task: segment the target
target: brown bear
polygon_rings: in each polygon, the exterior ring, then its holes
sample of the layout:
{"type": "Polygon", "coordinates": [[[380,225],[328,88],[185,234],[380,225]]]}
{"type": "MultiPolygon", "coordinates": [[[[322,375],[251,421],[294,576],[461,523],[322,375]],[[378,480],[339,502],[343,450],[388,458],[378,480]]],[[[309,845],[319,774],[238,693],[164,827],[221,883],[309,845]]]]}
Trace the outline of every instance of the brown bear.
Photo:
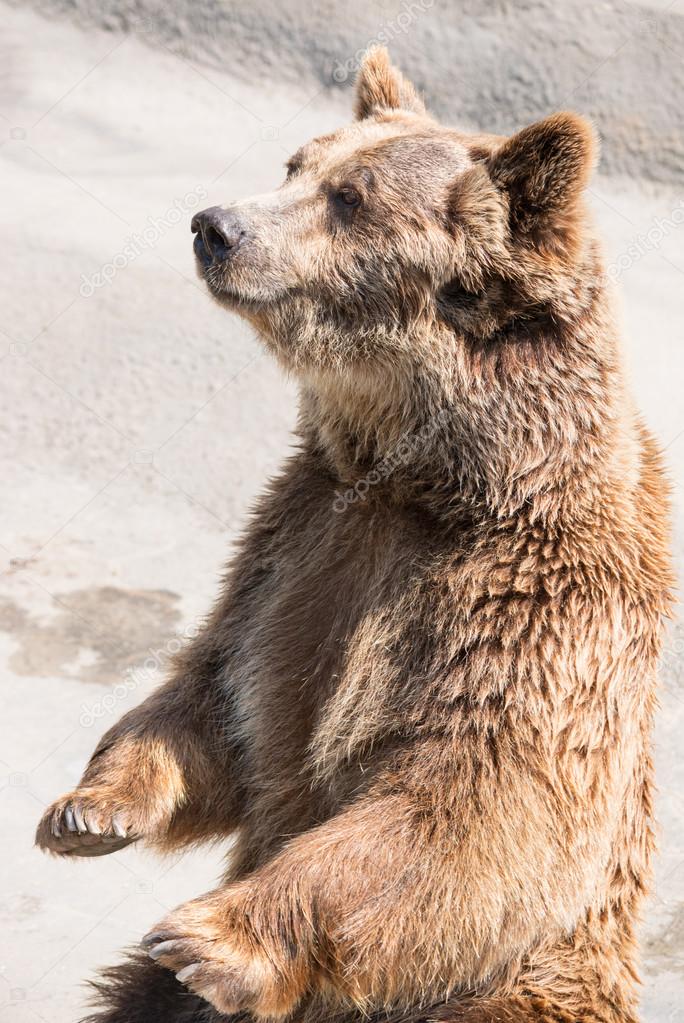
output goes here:
{"type": "Polygon", "coordinates": [[[629,399],[599,250],[582,199],[596,150],[592,128],[574,113],[555,114],[507,138],[463,133],[437,125],[382,49],[373,49],[358,74],[355,123],[303,146],[289,161],[286,182],[270,195],[204,211],[193,219],[198,270],[218,302],[246,317],[302,386],[297,451],[263,495],[242,540],[223,594],[202,632],[179,658],[171,679],[103,737],[77,789],[50,807],[38,828],[38,845],[61,855],[99,855],[138,840],[165,851],[234,834],[235,844],[222,885],[162,919],[127,963],[106,972],[97,1023],[191,1023],[288,1017],[303,1023],[370,1018],[505,1023],[633,1023],[637,1018],[634,929],[653,850],[650,735],[662,621],[671,604],[667,493],[659,453],[629,399]]]}

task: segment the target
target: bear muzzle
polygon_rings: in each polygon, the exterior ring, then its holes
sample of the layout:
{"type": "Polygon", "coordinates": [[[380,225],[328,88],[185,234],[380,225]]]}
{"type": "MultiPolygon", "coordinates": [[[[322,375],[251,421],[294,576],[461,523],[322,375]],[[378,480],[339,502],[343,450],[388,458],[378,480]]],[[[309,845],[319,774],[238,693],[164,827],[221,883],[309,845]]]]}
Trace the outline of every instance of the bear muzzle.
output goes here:
{"type": "Polygon", "coordinates": [[[210,266],[224,263],[233,256],[246,236],[245,225],[239,213],[233,210],[226,210],[219,206],[214,206],[196,214],[191,221],[191,229],[195,236],[193,246],[195,254],[205,269],[210,266]]]}

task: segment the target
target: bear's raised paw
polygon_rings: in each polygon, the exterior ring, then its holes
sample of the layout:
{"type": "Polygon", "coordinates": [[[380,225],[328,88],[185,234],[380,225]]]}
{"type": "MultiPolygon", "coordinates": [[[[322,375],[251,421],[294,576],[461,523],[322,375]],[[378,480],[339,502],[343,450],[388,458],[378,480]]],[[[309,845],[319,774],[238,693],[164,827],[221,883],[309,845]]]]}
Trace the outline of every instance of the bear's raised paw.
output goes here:
{"type": "Polygon", "coordinates": [[[58,855],[79,856],[99,856],[118,851],[141,837],[134,823],[130,811],[96,792],[80,792],[76,791],[53,803],[44,814],[36,832],[36,844],[44,850],[58,855]]]}

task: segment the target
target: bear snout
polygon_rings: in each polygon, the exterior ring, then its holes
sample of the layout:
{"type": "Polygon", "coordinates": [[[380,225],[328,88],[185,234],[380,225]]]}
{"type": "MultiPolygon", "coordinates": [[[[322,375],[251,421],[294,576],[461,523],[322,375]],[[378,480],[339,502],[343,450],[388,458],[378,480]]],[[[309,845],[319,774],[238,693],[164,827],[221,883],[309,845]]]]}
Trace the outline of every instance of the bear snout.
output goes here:
{"type": "Polygon", "coordinates": [[[235,254],[246,234],[245,223],[238,212],[215,206],[200,212],[192,218],[191,229],[195,235],[193,247],[196,255],[205,268],[222,263],[235,254]]]}

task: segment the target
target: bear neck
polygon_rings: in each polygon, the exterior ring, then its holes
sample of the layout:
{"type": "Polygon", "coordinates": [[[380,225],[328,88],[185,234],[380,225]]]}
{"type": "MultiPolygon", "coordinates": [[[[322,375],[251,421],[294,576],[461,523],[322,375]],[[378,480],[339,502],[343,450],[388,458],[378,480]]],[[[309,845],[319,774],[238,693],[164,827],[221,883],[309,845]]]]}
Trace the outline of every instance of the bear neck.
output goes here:
{"type": "Polygon", "coordinates": [[[623,383],[618,344],[605,296],[596,295],[580,316],[565,317],[558,309],[531,334],[529,323],[508,325],[504,334],[476,340],[435,322],[406,347],[418,357],[399,369],[374,375],[365,370],[321,378],[303,388],[299,432],[324,459],[343,502],[422,504],[439,516],[461,516],[465,511],[499,519],[522,512],[532,521],[562,522],[594,515],[607,498],[608,491],[622,488],[638,442],[636,423],[623,383]]]}

